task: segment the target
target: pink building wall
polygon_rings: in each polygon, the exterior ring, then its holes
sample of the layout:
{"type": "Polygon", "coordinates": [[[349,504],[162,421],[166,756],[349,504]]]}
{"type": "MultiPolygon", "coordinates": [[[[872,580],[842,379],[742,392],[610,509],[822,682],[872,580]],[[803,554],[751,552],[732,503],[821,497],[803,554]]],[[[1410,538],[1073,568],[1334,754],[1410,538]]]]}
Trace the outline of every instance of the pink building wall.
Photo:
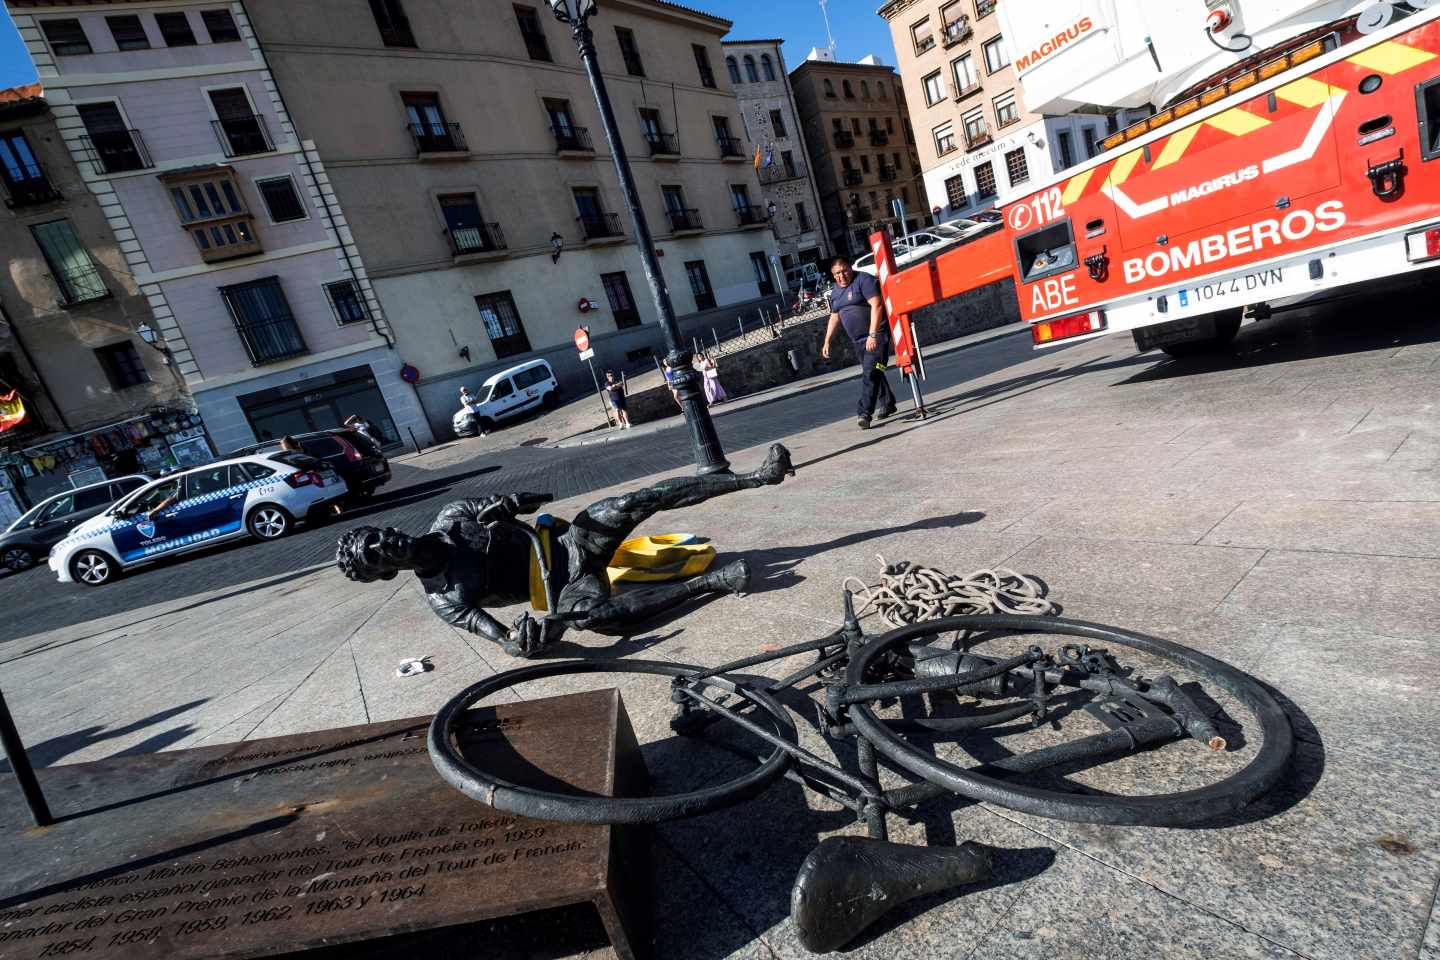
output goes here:
{"type": "Polygon", "coordinates": [[[54,58],[63,76],[134,74],[133,78],[70,87],[71,104],[116,100],[129,127],[139,133],[153,165],[146,170],[109,175],[106,180],[124,214],[146,262],[136,279],[158,285],[193,358],[194,371],[186,375],[199,383],[266,370],[253,367],[222,298],[220,287],[277,276],[310,357],[376,340],[368,322],[339,326],[322,285],[345,278],[328,218],[313,194],[307,168],[266,87],[262,64],[245,41],[211,43],[197,7],[169,8],[186,14],[198,45],[166,48],[154,22],[155,9],[106,4],[92,11],[80,8],[36,19],[79,19],[94,53],[54,58]],[[170,170],[213,164],[228,166],[248,209],[263,253],[209,266],[181,221],[161,175],[170,170]],[[214,118],[207,90],[243,86],[278,152],[227,158],[211,122],[214,118]],[[308,218],[281,224],[273,223],[255,180],[289,175],[308,218]],[[151,50],[117,51],[105,15],[137,14],[151,43],[151,50]],[[231,64],[249,69],[209,71],[198,76],[164,77],[165,73],[192,67],[223,67],[231,64]]]}
{"type": "Polygon", "coordinates": [[[77,89],[72,97],[76,104],[105,100],[116,100],[132,128],[139,131],[153,161],[161,167],[186,158],[222,158],[222,146],[211,123],[212,115],[206,89],[244,87],[257,114],[262,117],[272,142],[278,147],[293,142],[284,133],[258,71],[210,76],[102,84],[77,89]]]}
{"type": "MultiPolygon", "coordinates": [[[[308,193],[295,155],[279,155],[227,163],[234,169],[233,179],[253,217],[255,232],[264,250],[268,252],[326,241],[330,238],[322,212],[316,207],[308,193]],[[289,174],[309,219],[277,224],[272,222],[255,181],[289,174]]],[[[154,272],[160,273],[203,264],[199,249],[181,222],[167,187],[152,175],[116,180],[113,185],[154,272]]]]}
{"type": "Polygon", "coordinates": [[[220,285],[237,284],[272,276],[277,277],[311,355],[366,342],[373,335],[369,324],[360,323],[338,326],[321,284],[340,279],[342,275],[333,250],[324,251],[238,267],[219,273],[209,273],[169,281],[162,285],[176,317],[183,317],[187,338],[203,375],[208,379],[253,369],[218,289],[220,285]]]}

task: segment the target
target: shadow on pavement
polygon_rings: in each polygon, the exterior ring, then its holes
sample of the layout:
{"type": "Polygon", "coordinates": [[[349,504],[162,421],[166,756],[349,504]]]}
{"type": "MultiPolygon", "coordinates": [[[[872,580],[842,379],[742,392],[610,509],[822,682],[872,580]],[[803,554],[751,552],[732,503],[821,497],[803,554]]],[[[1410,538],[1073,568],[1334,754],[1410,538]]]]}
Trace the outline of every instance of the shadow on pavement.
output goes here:
{"type": "MultiPolygon", "coordinates": [[[[203,705],[208,700],[200,699],[171,707],[134,722],[110,728],[100,725],[91,726],[27,746],[26,753],[34,767],[50,766],[67,756],[99,743],[114,739],[163,722],[172,717],[203,705]]],[[[182,725],[154,735],[110,756],[130,756],[158,752],[195,732],[196,728],[188,724],[182,725]]],[[[0,762],[0,771],[10,772],[9,762],[0,762]]]]}
{"type": "Polygon", "coordinates": [[[1354,312],[1305,309],[1289,311],[1243,327],[1228,349],[1182,358],[1171,358],[1159,352],[1144,355],[1147,360],[1159,361],[1152,367],[1114,385],[1119,386],[1193,376],[1238,369],[1370,352],[1436,342],[1440,338],[1428,308],[1421,309],[1422,300],[1414,304],[1388,305],[1384,314],[1367,314],[1363,323],[1357,324],[1354,312]]]}
{"type": "Polygon", "coordinates": [[[915,420],[910,416],[899,415],[884,424],[905,423],[910,425],[900,429],[888,430],[883,426],[872,428],[873,437],[796,465],[797,469],[810,466],[900,437],[931,424],[993,405],[1094,372],[1153,362],[1150,358],[1136,356],[1104,363],[1108,355],[1084,361],[1072,367],[1056,367],[993,384],[927,404],[929,415],[925,420],[915,420]],[[973,401],[985,401],[969,405],[973,401]]]}
{"type": "Polygon", "coordinates": [[[976,523],[986,517],[982,511],[963,511],[957,513],[913,521],[906,524],[849,533],[826,541],[749,551],[741,551],[741,555],[750,562],[752,570],[751,593],[764,593],[790,586],[803,580],[794,570],[806,559],[882,537],[903,533],[930,530],[950,529],[976,523]]]}

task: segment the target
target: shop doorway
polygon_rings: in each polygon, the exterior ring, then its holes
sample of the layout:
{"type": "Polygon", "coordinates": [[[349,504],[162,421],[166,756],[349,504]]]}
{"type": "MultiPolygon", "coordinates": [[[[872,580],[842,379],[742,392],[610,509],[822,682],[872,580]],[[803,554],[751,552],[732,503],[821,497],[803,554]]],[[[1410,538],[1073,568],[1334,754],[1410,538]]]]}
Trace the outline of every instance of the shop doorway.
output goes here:
{"type": "Polygon", "coordinates": [[[253,394],[236,398],[258,441],[272,440],[287,435],[341,428],[348,417],[358,415],[374,425],[378,439],[385,448],[401,446],[401,438],[369,365],[340,371],[253,394]]]}

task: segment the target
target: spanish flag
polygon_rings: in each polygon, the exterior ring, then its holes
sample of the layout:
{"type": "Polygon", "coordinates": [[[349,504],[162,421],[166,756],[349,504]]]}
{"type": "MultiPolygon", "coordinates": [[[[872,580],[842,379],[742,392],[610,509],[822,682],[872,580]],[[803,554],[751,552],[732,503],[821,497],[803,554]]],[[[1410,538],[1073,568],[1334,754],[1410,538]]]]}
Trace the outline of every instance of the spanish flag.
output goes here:
{"type": "Polygon", "coordinates": [[[7,389],[4,385],[0,383],[0,434],[20,425],[26,421],[28,413],[17,389],[12,388],[7,389]]]}
{"type": "Polygon", "coordinates": [[[753,165],[757,173],[759,172],[762,160],[761,147],[757,144],[754,156],[753,165]]]}

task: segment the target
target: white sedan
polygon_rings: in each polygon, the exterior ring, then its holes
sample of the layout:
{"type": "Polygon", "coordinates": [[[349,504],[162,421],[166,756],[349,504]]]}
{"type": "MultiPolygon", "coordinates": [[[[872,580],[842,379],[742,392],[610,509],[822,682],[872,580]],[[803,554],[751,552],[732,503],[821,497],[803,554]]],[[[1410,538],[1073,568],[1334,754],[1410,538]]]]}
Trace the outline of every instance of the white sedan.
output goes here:
{"type": "Polygon", "coordinates": [[[274,540],[290,532],[297,520],[327,515],[347,494],[348,487],[339,475],[312,457],[301,453],[278,452],[229,459],[168,476],[147,484],[79,526],[53,548],[47,564],[60,582],[77,582],[98,587],[132,567],[247,535],[262,540],[274,540]]]}
{"type": "MultiPolygon", "coordinates": [[[[961,219],[935,226],[928,231],[910,234],[908,238],[899,238],[892,243],[897,267],[902,267],[928,259],[975,237],[996,230],[1000,224],[961,219]]],[[[854,261],[853,270],[877,275],[873,253],[867,253],[854,261]]]]}

